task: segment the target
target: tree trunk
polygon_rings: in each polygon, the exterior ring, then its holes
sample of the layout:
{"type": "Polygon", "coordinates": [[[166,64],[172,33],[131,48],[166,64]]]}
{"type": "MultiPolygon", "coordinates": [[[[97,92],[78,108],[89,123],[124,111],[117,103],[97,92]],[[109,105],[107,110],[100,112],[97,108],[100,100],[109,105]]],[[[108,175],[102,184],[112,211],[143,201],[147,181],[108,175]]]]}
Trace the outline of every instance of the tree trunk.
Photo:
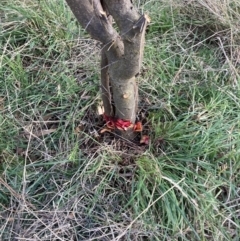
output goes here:
{"type": "Polygon", "coordinates": [[[131,0],[71,0],[66,0],[72,11],[84,29],[95,39],[100,41],[103,45],[101,59],[101,79],[102,97],[105,111],[105,115],[113,120],[126,123],[129,122],[129,125],[125,124],[124,126],[116,125],[116,130],[118,134],[127,139],[133,139],[134,135],[134,125],[136,120],[136,116],[138,99],[138,89],[136,83],[136,77],[139,73],[143,55],[145,31],[148,19],[146,15],[140,15],[137,10],[133,5],[131,0]],[[120,31],[119,33],[113,28],[112,23],[111,16],[113,17],[120,31]],[[110,90],[110,84],[112,89],[112,96],[110,90]],[[114,109],[112,105],[112,100],[114,103],[114,109]]]}

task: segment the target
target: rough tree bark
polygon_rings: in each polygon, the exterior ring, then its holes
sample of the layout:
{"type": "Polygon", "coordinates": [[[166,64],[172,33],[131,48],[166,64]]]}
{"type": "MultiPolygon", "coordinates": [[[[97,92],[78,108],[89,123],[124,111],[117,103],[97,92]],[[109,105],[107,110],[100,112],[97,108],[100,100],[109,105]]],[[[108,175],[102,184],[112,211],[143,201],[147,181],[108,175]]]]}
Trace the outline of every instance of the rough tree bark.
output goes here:
{"type": "Polygon", "coordinates": [[[146,15],[140,15],[131,0],[66,0],[73,13],[83,28],[95,39],[102,43],[101,64],[101,78],[102,98],[107,121],[116,122],[115,131],[123,137],[127,139],[132,139],[134,135],[138,98],[138,89],[136,83],[136,77],[140,71],[143,55],[145,32],[148,19],[146,15]],[[112,19],[113,18],[119,30],[119,33],[113,28],[112,19]],[[112,91],[111,95],[110,87],[112,91]],[[114,102],[114,108],[112,104],[114,102]]]}

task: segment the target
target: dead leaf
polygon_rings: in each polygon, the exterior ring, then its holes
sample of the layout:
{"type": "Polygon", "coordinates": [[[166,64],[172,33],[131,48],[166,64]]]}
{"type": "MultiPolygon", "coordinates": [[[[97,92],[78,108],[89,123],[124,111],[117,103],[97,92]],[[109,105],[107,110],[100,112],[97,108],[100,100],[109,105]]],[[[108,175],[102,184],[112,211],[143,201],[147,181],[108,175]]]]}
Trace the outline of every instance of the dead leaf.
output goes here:
{"type": "Polygon", "coordinates": [[[86,126],[87,126],[87,122],[85,121],[80,121],[80,122],[77,127],[76,126],[74,131],[76,135],[77,134],[78,134],[83,131],[86,126]]]}
{"type": "Polygon", "coordinates": [[[80,99],[83,100],[87,100],[91,98],[91,96],[86,94],[88,94],[88,91],[84,90],[85,91],[81,94],[80,99]]]}
{"type": "Polygon", "coordinates": [[[144,135],[141,137],[140,144],[144,144],[148,145],[150,140],[149,136],[145,135],[144,135]]]}
{"type": "Polygon", "coordinates": [[[0,97],[0,111],[3,110],[4,110],[4,98],[2,97],[0,97]]]}
{"type": "Polygon", "coordinates": [[[77,134],[78,134],[83,130],[82,125],[81,127],[80,125],[76,127],[74,131],[76,135],[77,134]]]}
{"type": "Polygon", "coordinates": [[[67,216],[67,218],[71,219],[75,219],[75,213],[74,212],[70,212],[67,216]]]}
{"type": "Polygon", "coordinates": [[[34,136],[40,137],[41,136],[48,135],[56,131],[58,129],[53,128],[55,129],[50,129],[40,130],[39,132],[33,133],[36,135],[34,136]]]}
{"type": "Polygon", "coordinates": [[[106,127],[100,130],[100,134],[107,132],[112,132],[113,129],[111,128],[106,127]]]}
{"type": "Polygon", "coordinates": [[[137,122],[134,126],[134,131],[137,132],[142,132],[143,128],[143,127],[141,122],[137,122]]]}
{"type": "Polygon", "coordinates": [[[24,130],[24,131],[29,138],[29,136],[36,137],[40,137],[46,135],[48,135],[56,131],[58,129],[54,128],[50,129],[45,129],[37,131],[33,131],[33,126],[32,124],[24,127],[23,126],[24,130]]]}

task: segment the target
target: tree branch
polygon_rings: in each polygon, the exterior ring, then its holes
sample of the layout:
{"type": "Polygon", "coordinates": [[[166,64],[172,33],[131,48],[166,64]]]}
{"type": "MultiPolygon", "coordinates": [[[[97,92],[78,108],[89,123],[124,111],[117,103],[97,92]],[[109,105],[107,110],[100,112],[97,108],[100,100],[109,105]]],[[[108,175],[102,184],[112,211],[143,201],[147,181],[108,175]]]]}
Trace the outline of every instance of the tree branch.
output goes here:
{"type": "Polygon", "coordinates": [[[66,0],[67,3],[71,9],[77,19],[83,28],[95,39],[105,44],[111,43],[113,40],[117,38],[118,34],[116,31],[109,22],[105,12],[103,10],[100,0],[66,0]]]}
{"type": "Polygon", "coordinates": [[[142,62],[144,46],[145,36],[145,31],[147,24],[148,19],[146,15],[140,16],[137,10],[132,4],[130,0],[120,0],[122,1],[114,0],[103,0],[106,5],[109,12],[112,15],[120,29],[120,35],[124,45],[124,56],[122,56],[121,62],[119,66],[117,67],[118,71],[122,78],[130,78],[138,74],[140,70],[140,67],[142,62]]]}

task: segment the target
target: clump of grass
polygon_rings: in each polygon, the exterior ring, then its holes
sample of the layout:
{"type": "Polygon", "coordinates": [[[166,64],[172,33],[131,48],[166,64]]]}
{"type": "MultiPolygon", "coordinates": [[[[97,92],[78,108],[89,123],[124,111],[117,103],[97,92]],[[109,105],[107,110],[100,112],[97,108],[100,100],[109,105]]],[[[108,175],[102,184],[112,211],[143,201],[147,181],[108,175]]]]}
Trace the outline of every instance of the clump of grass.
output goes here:
{"type": "Polygon", "coordinates": [[[93,111],[99,100],[98,85],[98,48],[95,41],[91,40],[77,24],[64,1],[10,1],[0,2],[1,31],[0,68],[0,171],[0,237],[4,240],[153,240],[239,240],[239,198],[240,193],[239,130],[240,125],[239,106],[239,33],[240,4],[236,0],[222,1],[194,0],[184,3],[180,1],[136,1],[141,9],[149,14],[152,20],[147,34],[143,72],[139,80],[141,107],[147,114],[145,129],[151,140],[149,146],[132,146],[128,148],[116,141],[98,138],[99,118],[93,111]]]}

